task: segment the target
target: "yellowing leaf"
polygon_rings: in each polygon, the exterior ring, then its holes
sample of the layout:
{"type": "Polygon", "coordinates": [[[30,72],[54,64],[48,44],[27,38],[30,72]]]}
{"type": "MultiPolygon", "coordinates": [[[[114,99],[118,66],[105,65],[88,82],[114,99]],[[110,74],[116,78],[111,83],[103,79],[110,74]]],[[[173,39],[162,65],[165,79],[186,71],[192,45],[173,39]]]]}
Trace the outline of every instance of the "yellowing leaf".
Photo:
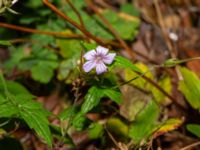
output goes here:
{"type": "MultiPolygon", "coordinates": [[[[151,91],[156,101],[160,103],[169,103],[169,99],[167,102],[166,96],[162,93],[154,86],[141,77],[137,79],[132,81],[131,84],[145,90],[151,91]]],[[[167,92],[170,93],[172,88],[170,76],[166,76],[161,79],[157,81],[160,86],[167,92]]],[[[146,72],[148,73],[146,73],[145,76],[153,80],[155,79],[154,75],[151,72],[147,72],[148,71],[149,70],[148,66],[140,62],[141,63],[133,64],[143,72],[146,72]]],[[[128,81],[138,76],[139,75],[129,69],[126,69],[125,72],[125,80],[128,81]]]]}
{"type": "MultiPolygon", "coordinates": [[[[151,90],[157,102],[161,103],[165,103],[165,104],[170,102],[170,100],[166,98],[167,97],[156,88],[153,86],[152,86],[151,90]]],[[[171,79],[169,76],[166,76],[164,77],[158,81],[158,83],[160,86],[160,87],[164,88],[167,93],[171,93],[172,88],[171,79]]]]}
{"type": "MultiPolygon", "coordinates": [[[[140,88],[145,88],[148,83],[147,82],[147,81],[142,78],[139,78],[135,80],[130,83],[132,84],[139,87],[140,88]]],[[[125,72],[125,80],[128,81],[138,76],[138,74],[129,69],[126,69],[125,72]]],[[[142,71],[140,72],[144,72],[148,71],[148,66],[144,65],[146,64],[141,63],[135,63],[137,64],[133,64],[142,71]]],[[[150,78],[153,79],[153,74],[150,72],[149,72],[144,75],[150,78]]]]}
{"type": "Polygon", "coordinates": [[[154,138],[161,135],[173,130],[177,129],[178,127],[182,125],[183,121],[184,120],[178,119],[173,118],[168,120],[162,125],[161,126],[158,130],[154,132],[153,136],[154,138]]]}
{"type": "Polygon", "coordinates": [[[118,118],[110,118],[107,122],[106,126],[109,131],[113,133],[115,133],[115,135],[118,135],[120,137],[128,137],[128,132],[129,130],[127,125],[122,121],[118,118]]]}

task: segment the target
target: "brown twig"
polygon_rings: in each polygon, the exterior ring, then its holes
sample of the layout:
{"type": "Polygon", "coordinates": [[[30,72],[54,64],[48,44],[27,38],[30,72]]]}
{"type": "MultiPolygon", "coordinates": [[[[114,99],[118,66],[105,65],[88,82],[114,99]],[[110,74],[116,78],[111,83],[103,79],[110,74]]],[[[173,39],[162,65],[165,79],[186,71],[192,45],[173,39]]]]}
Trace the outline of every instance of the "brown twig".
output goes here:
{"type": "Polygon", "coordinates": [[[73,20],[66,15],[55,7],[54,5],[48,2],[48,0],[43,0],[43,3],[47,6],[59,16],[61,17],[74,26],[87,36],[92,39],[98,43],[102,45],[105,45],[106,43],[105,41],[97,37],[89,32],[84,28],[73,20]]]}
{"type": "MultiPolygon", "coordinates": [[[[121,39],[120,35],[119,35],[108,21],[108,20],[103,17],[99,12],[97,8],[95,7],[91,1],[92,0],[85,0],[90,7],[99,17],[107,26],[109,29],[117,39],[127,51],[131,56],[133,60],[134,58],[133,51],[131,50],[123,39],[121,39]]],[[[177,103],[175,99],[169,94],[159,85],[156,82],[144,75],[144,76],[141,77],[143,78],[148,82],[154,86],[156,88],[162,93],[170,99],[179,107],[182,109],[185,109],[178,103],[177,103]]],[[[138,73],[139,75],[141,74],[139,73],[138,73]]]]}
{"type": "Polygon", "coordinates": [[[150,61],[152,63],[157,64],[157,62],[156,61],[151,59],[147,56],[137,51],[132,50],[120,36],[118,32],[114,29],[107,19],[102,15],[101,14],[99,11],[91,1],[92,0],[86,0],[86,1],[90,7],[99,17],[105,24],[111,32],[114,35],[121,45],[121,47],[123,47],[131,57],[133,61],[134,59],[135,61],[135,57],[134,53],[143,58],[150,61]]]}
{"type": "MultiPolygon", "coordinates": [[[[176,104],[180,109],[185,110],[185,108],[177,102],[175,98],[168,93],[159,85],[157,83],[146,76],[143,76],[144,79],[151,84],[156,88],[162,93],[176,104]]],[[[140,74],[139,72],[138,74],[140,74]]]]}
{"type": "Polygon", "coordinates": [[[86,29],[82,18],[79,12],[76,8],[71,2],[70,0],[66,0],[69,5],[76,14],[79,20],[82,27],[86,29]]]}
{"type": "Polygon", "coordinates": [[[18,39],[13,39],[8,41],[11,42],[13,44],[19,43],[30,42],[30,43],[37,42],[31,39],[21,38],[16,38],[18,39]]]}
{"type": "Polygon", "coordinates": [[[127,52],[129,52],[127,53],[131,56],[132,60],[135,60],[135,56],[133,51],[129,47],[126,43],[120,36],[118,32],[116,31],[115,30],[107,19],[100,13],[96,7],[91,1],[92,0],[85,0],[86,2],[90,7],[99,17],[107,26],[108,28],[111,32],[116,38],[127,52]]]}
{"type": "Polygon", "coordinates": [[[181,150],[189,150],[196,146],[200,145],[200,141],[197,142],[192,144],[180,149],[181,150]]]}
{"type": "Polygon", "coordinates": [[[2,22],[0,22],[0,27],[8,28],[11,29],[25,32],[39,34],[43,34],[53,36],[67,38],[83,38],[83,36],[82,35],[74,34],[69,33],[71,34],[69,34],[57,32],[46,31],[34,29],[29,28],[25,27],[23,27],[15,25],[9,24],[2,22]]]}
{"type": "MultiPolygon", "coordinates": [[[[163,36],[169,51],[172,58],[176,58],[177,56],[176,51],[173,46],[170,40],[167,31],[166,33],[166,28],[163,18],[159,5],[158,0],[153,0],[154,4],[158,17],[158,22],[160,26],[163,36]]],[[[175,70],[179,79],[179,80],[183,80],[183,78],[178,66],[175,66],[175,70]]]]}

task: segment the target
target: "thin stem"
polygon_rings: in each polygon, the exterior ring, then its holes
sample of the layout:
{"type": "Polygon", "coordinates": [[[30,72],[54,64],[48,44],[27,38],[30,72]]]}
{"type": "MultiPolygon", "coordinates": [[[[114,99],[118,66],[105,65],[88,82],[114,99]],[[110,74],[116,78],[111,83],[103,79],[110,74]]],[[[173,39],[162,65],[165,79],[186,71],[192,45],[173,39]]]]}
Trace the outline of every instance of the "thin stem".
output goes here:
{"type": "Polygon", "coordinates": [[[183,63],[191,61],[200,60],[200,57],[193,57],[195,58],[190,58],[184,59],[179,61],[179,63],[183,63]]]}
{"type": "Polygon", "coordinates": [[[179,150],[189,150],[194,147],[200,145],[200,141],[197,142],[182,148],[179,150]]]}
{"type": "Polygon", "coordinates": [[[67,38],[83,38],[83,36],[82,35],[74,34],[69,34],[57,32],[46,31],[33,29],[25,27],[23,27],[15,25],[9,24],[2,22],[0,22],[0,27],[2,27],[11,29],[25,32],[38,34],[42,34],[54,36],[58,37],[67,38]]]}
{"type": "Polygon", "coordinates": [[[91,1],[92,0],[85,0],[86,2],[90,7],[99,17],[107,26],[108,28],[111,32],[113,34],[123,47],[128,53],[132,58],[134,60],[135,60],[135,56],[133,51],[129,47],[126,43],[120,36],[118,32],[116,31],[115,30],[107,19],[102,15],[101,14],[95,6],[91,1]]]}
{"type": "Polygon", "coordinates": [[[118,88],[126,84],[128,84],[134,80],[135,80],[143,76],[151,70],[147,70],[147,71],[129,80],[124,82],[119,85],[112,87],[114,88],[118,88]]]}
{"type": "Polygon", "coordinates": [[[19,43],[29,42],[32,43],[37,42],[35,40],[23,38],[16,38],[18,39],[13,39],[9,40],[12,44],[19,43]]]}
{"type": "MultiPolygon", "coordinates": [[[[158,0],[153,0],[155,7],[158,17],[158,20],[160,21],[158,21],[161,28],[162,33],[167,46],[169,51],[172,58],[176,58],[177,56],[176,57],[176,52],[166,32],[166,28],[165,23],[163,19],[163,18],[158,2],[158,0]]],[[[176,72],[179,80],[183,80],[183,78],[178,66],[176,66],[175,69],[176,72]]]]}
{"type": "MultiPolygon", "coordinates": [[[[133,52],[128,46],[125,42],[113,28],[111,24],[100,14],[98,10],[93,4],[91,1],[92,0],[86,0],[86,1],[88,4],[92,9],[100,18],[108,27],[113,34],[114,34],[117,39],[127,51],[131,56],[134,61],[134,56],[132,52],[133,52]]],[[[162,93],[170,99],[177,105],[181,108],[184,109],[179,103],[177,103],[175,99],[169,94],[159,85],[154,81],[146,76],[137,72],[136,73],[144,79],[151,84],[156,88],[162,93]]]]}
{"type": "Polygon", "coordinates": [[[79,12],[76,8],[71,2],[70,0],[66,0],[69,5],[76,14],[79,20],[82,27],[86,29],[82,18],[79,12]]]}
{"type": "MultiPolygon", "coordinates": [[[[142,75],[142,77],[156,88],[167,97],[174,102],[177,106],[183,110],[185,110],[185,108],[177,102],[175,98],[172,97],[174,96],[172,96],[166,92],[163,88],[154,81],[144,75],[143,77],[142,75]]],[[[137,72],[135,72],[138,74],[141,74],[137,72]]]]}
{"type": "Polygon", "coordinates": [[[61,17],[74,26],[87,36],[95,41],[100,44],[105,45],[105,41],[95,36],[89,32],[84,28],[73,20],[67,16],[62,12],[56,8],[53,4],[49,3],[48,0],[43,0],[43,3],[47,6],[59,16],[61,17]]]}
{"type": "Polygon", "coordinates": [[[127,44],[120,36],[118,32],[114,29],[108,20],[104,17],[90,0],[86,0],[86,1],[90,7],[99,17],[105,24],[111,32],[114,35],[121,45],[121,47],[123,47],[131,57],[133,61],[134,59],[135,61],[135,58],[134,53],[138,55],[139,56],[144,57],[142,58],[146,59],[155,64],[157,63],[156,61],[151,59],[147,56],[137,51],[132,50],[127,44]]]}

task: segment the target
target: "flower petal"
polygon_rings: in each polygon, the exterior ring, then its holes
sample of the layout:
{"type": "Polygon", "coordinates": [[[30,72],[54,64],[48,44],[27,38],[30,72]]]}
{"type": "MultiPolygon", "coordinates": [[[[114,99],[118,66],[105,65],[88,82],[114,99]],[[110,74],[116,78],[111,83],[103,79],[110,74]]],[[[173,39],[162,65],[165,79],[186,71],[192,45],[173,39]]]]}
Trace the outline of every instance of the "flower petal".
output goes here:
{"type": "Polygon", "coordinates": [[[89,52],[85,53],[83,57],[87,60],[94,60],[96,53],[96,51],[94,50],[90,50],[92,51],[87,51],[89,52]]]}
{"type": "Polygon", "coordinates": [[[96,70],[97,74],[100,74],[107,71],[107,68],[104,63],[100,63],[96,65],[96,70]]]}
{"type": "Polygon", "coordinates": [[[106,55],[108,53],[108,49],[104,47],[100,46],[99,46],[96,48],[97,54],[105,56],[103,55],[106,55]]]}
{"type": "Polygon", "coordinates": [[[89,72],[94,68],[96,67],[96,63],[95,63],[92,61],[87,61],[87,62],[83,64],[83,69],[85,72],[89,72]]]}
{"type": "Polygon", "coordinates": [[[103,62],[107,64],[111,64],[113,61],[116,55],[116,53],[111,53],[107,54],[103,59],[103,62]]]}

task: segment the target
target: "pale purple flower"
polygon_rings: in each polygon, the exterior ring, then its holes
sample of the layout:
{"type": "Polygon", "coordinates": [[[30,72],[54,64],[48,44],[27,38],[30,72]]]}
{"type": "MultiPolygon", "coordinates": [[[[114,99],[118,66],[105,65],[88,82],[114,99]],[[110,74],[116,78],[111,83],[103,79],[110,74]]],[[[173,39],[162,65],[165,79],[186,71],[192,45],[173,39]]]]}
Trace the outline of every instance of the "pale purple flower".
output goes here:
{"type": "Polygon", "coordinates": [[[116,55],[115,53],[108,53],[108,49],[101,46],[99,46],[95,49],[97,50],[92,50],[88,52],[83,56],[87,61],[83,66],[83,70],[86,72],[90,72],[93,68],[96,68],[96,73],[99,74],[103,73],[107,71],[107,66],[104,64],[111,64],[113,61],[116,55]]]}

